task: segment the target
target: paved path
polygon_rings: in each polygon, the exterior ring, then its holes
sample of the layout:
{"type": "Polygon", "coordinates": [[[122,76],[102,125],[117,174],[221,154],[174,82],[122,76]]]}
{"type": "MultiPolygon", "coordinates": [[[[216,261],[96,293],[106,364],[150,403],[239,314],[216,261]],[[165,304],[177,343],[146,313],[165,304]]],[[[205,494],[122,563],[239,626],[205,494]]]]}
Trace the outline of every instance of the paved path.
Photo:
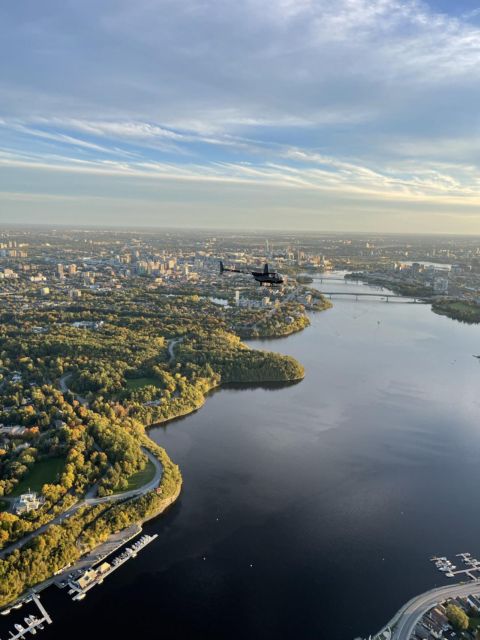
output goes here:
{"type": "MultiPolygon", "coordinates": [[[[65,373],[59,380],[59,386],[62,393],[66,393],[70,391],[67,385],[68,380],[71,378],[72,374],[70,373],[65,373]]],[[[74,392],[71,392],[80,403],[85,406],[88,406],[88,402],[86,398],[74,392]]]]}
{"type": "Polygon", "coordinates": [[[172,363],[174,359],[175,355],[174,350],[176,345],[182,342],[184,338],[179,338],[177,339],[173,339],[169,342],[168,349],[169,359],[169,363],[172,363]]]}
{"type": "Polygon", "coordinates": [[[155,476],[149,483],[137,489],[102,497],[89,497],[89,495],[75,504],[64,512],[60,514],[44,525],[15,542],[0,551],[0,560],[16,549],[20,548],[45,531],[51,524],[59,524],[70,517],[83,506],[94,506],[98,504],[108,503],[112,503],[129,499],[143,495],[157,487],[160,483],[163,470],[162,466],[158,459],[147,449],[142,447],[142,451],[146,454],[149,459],[155,466],[155,476]]]}

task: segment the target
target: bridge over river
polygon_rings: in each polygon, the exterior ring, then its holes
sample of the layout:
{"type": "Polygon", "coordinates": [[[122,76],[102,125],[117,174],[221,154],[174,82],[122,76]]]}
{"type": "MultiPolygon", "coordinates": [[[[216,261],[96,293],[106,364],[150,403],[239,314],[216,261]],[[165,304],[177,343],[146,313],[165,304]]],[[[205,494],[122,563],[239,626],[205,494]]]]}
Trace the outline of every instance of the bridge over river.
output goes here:
{"type": "Polygon", "coordinates": [[[417,298],[404,296],[396,294],[384,292],[373,293],[371,292],[342,291],[328,291],[320,290],[320,293],[331,298],[334,296],[346,296],[353,297],[357,300],[360,298],[372,298],[387,302],[391,299],[404,300],[410,303],[425,303],[425,300],[417,298]]]}

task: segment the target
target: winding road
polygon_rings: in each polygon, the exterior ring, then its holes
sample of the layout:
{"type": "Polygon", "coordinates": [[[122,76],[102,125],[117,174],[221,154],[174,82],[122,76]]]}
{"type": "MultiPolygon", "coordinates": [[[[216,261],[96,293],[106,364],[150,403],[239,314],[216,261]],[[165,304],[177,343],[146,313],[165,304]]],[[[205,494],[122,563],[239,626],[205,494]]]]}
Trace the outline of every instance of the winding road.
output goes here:
{"type": "Polygon", "coordinates": [[[176,345],[182,342],[184,338],[180,338],[176,339],[172,339],[169,343],[168,347],[169,361],[171,363],[173,362],[175,355],[174,350],[176,345]]]}
{"type": "Polygon", "coordinates": [[[17,541],[9,545],[0,551],[0,560],[13,551],[22,547],[34,538],[42,533],[50,526],[54,524],[59,524],[70,517],[83,506],[92,506],[104,503],[112,503],[130,499],[143,495],[156,488],[160,483],[163,471],[162,465],[156,457],[147,449],[142,446],[142,451],[144,452],[155,467],[155,475],[150,482],[137,489],[102,497],[92,497],[87,493],[86,497],[78,502],[68,509],[34,531],[28,534],[17,541]]]}
{"type": "MultiPolygon", "coordinates": [[[[59,387],[62,393],[66,393],[70,391],[67,385],[67,381],[69,380],[72,375],[71,373],[67,373],[60,377],[59,382],[59,387]]],[[[76,399],[83,405],[88,407],[88,402],[86,398],[76,393],[72,392],[76,399]]]]}

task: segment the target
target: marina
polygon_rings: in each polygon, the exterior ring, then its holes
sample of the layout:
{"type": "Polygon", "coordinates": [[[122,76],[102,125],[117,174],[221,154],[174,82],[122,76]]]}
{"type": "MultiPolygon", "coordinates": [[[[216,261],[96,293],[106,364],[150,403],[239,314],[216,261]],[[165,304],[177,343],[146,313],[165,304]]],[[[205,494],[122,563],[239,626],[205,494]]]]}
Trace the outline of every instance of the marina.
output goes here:
{"type": "MultiPolygon", "coordinates": [[[[98,584],[102,584],[105,578],[116,570],[129,560],[136,557],[138,553],[157,538],[158,534],[143,535],[110,562],[105,561],[106,554],[87,555],[80,564],[70,570],[68,577],[64,577],[70,567],[65,567],[56,577],[55,584],[62,589],[68,587],[68,595],[72,596],[72,600],[77,601],[83,600],[89,590],[98,584]],[[84,564],[90,560],[90,564],[84,564]]],[[[13,624],[14,631],[9,631],[8,640],[16,640],[25,638],[27,634],[35,635],[45,628],[45,623],[52,624],[52,620],[40,600],[38,593],[33,592],[17,601],[8,608],[3,609],[0,614],[6,616],[33,602],[36,606],[40,615],[30,613],[23,618],[23,622],[17,622],[13,624]]],[[[134,528],[130,528],[119,533],[109,544],[109,556],[121,546],[138,534],[139,530],[137,524],[134,528]]],[[[49,581],[41,587],[45,588],[53,582],[49,581]]]]}
{"type": "Polygon", "coordinates": [[[66,566],[56,573],[54,583],[61,589],[66,587],[71,577],[71,574],[79,575],[82,571],[95,566],[117,551],[123,546],[129,542],[139,534],[141,533],[141,527],[135,524],[111,536],[107,541],[84,556],[72,566],[66,566]]]}
{"type": "Polygon", "coordinates": [[[87,592],[95,586],[103,583],[104,579],[129,560],[136,557],[137,553],[157,538],[158,534],[152,535],[144,535],[119,555],[110,562],[103,561],[97,568],[92,567],[84,570],[79,570],[71,574],[71,578],[68,582],[69,589],[68,593],[74,601],[79,601],[84,599],[87,592]]]}
{"type": "Polygon", "coordinates": [[[467,552],[456,554],[456,562],[461,564],[464,568],[460,568],[451,561],[446,556],[438,557],[435,556],[430,559],[435,565],[437,569],[449,578],[453,578],[459,575],[465,575],[473,580],[478,580],[480,576],[477,572],[480,572],[480,561],[467,552]]]}
{"type": "Polygon", "coordinates": [[[33,594],[24,601],[25,603],[34,602],[38,609],[40,616],[31,614],[24,618],[24,624],[18,623],[13,624],[15,631],[9,631],[9,640],[23,639],[29,633],[36,636],[37,630],[43,630],[45,623],[51,624],[52,620],[42,604],[38,595],[37,594],[33,594]]]}

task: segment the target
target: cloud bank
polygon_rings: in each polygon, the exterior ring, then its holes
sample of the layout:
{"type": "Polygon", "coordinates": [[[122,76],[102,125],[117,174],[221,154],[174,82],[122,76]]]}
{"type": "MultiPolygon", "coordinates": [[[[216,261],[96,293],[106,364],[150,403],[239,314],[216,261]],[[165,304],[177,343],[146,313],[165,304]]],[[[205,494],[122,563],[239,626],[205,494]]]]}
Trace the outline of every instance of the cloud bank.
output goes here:
{"type": "Polygon", "coordinates": [[[0,219],[49,217],[49,204],[63,198],[66,218],[76,197],[76,218],[83,198],[93,198],[98,220],[116,207],[124,213],[135,201],[139,220],[150,223],[171,224],[170,211],[181,211],[186,221],[197,224],[199,208],[209,209],[225,224],[249,226],[262,210],[287,229],[299,223],[312,228],[379,228],[402,230],[402,213],[410,231],[413,218],[418,229],[480,233],[476,209],[480,205],[478,100],[480,96],[480,14],[466,2],[455,3],[455,15],[439,3],[404,0],[226,0],[115,0],[74,2],[70,0],[25,1],[0,7],[0,54],[9,61],[0,74],[0,219]]]}

